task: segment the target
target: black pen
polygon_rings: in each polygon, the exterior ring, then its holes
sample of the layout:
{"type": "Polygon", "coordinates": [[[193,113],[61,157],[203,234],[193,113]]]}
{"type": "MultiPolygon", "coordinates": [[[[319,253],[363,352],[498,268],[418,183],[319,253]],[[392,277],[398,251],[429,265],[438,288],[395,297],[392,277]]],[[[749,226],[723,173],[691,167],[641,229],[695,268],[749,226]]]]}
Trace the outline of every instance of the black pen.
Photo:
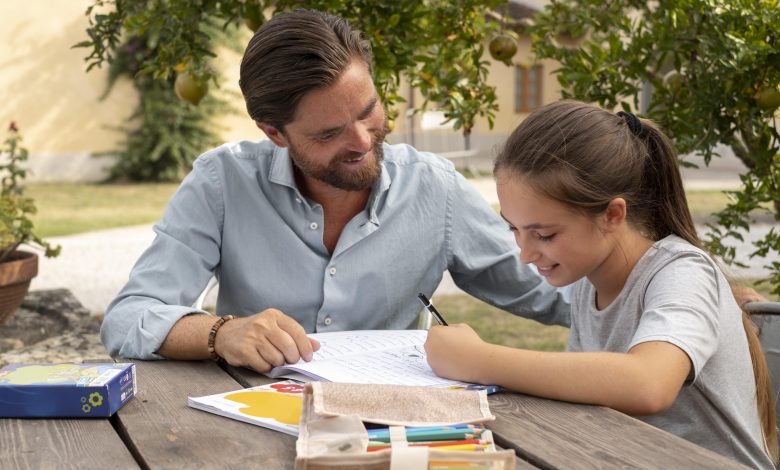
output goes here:
{"type": "Polygon", "coordinates": [[[443,318],[441,315],[432,304],[428,298],[422,293],[418,293],[418,297],[427,311],[434,317],[439,324],[444,326],[448,326],[447,322],[443,318]]]}

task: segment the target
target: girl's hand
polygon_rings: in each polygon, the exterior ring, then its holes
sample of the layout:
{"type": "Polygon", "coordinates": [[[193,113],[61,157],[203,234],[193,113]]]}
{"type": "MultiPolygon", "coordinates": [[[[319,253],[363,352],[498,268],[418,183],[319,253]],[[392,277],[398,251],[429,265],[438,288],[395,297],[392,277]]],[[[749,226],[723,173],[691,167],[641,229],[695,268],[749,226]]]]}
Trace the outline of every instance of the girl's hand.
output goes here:
{"type": "Polygon", "coordinates": [[[425,346],[428,363],[436,374],[441,377],[468,382],[481,383],[479,375],[480,369],[480,363],[484,363],[485,349],[486,344],[470,326],[462,324],[446,326],[435,325],[429,331],[425,346]]]}

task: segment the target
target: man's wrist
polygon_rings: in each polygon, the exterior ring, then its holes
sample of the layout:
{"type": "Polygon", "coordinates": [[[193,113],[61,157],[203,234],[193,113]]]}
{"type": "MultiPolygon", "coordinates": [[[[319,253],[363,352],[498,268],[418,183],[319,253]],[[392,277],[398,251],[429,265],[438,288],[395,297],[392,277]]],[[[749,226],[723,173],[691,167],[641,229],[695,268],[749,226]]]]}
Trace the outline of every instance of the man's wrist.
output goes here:
{"type": "Polygon", "coordinates": [[[236,318],[232,315],[227,315],[218,318],[212,326],[209,333],[208,342],[207,346],[210,358],[217,362],[225,362],[223,358],[217,353],[215,348],[216,338],[217,334],[219,330],[226,322],[236,318]]]}

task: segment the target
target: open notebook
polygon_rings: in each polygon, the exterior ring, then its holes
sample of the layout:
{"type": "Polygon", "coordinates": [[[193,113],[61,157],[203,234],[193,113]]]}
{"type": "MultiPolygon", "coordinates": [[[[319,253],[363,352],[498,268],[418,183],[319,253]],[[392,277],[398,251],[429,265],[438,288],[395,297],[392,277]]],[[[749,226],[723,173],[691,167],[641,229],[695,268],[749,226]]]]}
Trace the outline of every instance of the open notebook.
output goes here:
{"type": "Polygon", "coordinates": [[[487,389],[489,393],[495,391],[495,387],[480,386],[437,377],[428,365],[426,353],[423,346],[427,335],[427,330],[358,330],[352,331],[317,333],[308,335],[320,342],[321,348],[315,353],[312,361],[308,362],[303,361],[278,367],[265,374],[270,377],[284,377],[304,381],[320,381],[373,384],[417,385],[422,386],[487,389]]]}
{"type": "MultiPolygon", "coordinates": [[[[485,386],[444,379],[435,375],[428,365],[424,346],[427,330],[360,330],[310,334],[322,344],[311,362],[303,362],[277,367],[265,374],[273,378],[284,377],[304,382],[317,381],[368,384],[412,385],[445,388],[485,390],[489,394],[499,390],[498,386],[485,386]]],[[[303,385],[291,380],[208,396],[188,398],[188,406],[195,408],[294,435],[298,434],[298,423],[301,413],[303,385]]]]}

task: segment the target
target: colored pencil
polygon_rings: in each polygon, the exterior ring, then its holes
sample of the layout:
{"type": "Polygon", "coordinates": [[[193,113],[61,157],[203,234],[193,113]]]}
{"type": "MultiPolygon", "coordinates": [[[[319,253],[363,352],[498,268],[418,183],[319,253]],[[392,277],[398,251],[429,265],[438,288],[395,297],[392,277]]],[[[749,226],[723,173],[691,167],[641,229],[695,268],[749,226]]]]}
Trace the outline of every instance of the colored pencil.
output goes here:
{"type": "MultiPolygon", "coordinates": [[[[474,429],[472,430],[447,430],[431,431],[415,433],[406,433],[406,439],[408,442],[431,441],[456,440],[470,439],[479,438],[482,432],[482,429],[474,429]]],[[[370,436],[371,441],[375,441],[390,442],[390,436],[370,436]]]]}
{"type": "MultiPolygon", "coordinates": [[[[432,431],[446,429],[484,429],[484,426],[477,424],[456,424],[452,425],[433,426],[419,427],[405,427],[406,432],[432,431]]],[[[379,428],[375,429],[367,429],[369,436],[380,434],[388,434],[389,430],[386,428],[379,428]]]]}
{"type": "MultiPolygon", "coordinates": [[[[474,443],[470,444],[465,444],[442,446],[424,446],[427,447],[432,447],[437,450],[456,451],[484,451],[488,449],[490,444],[477,444],[474,443]]],[[[388,446],[376,447],[369,447],[366,452],[372,452],[384,450],[392,448],[389,445],[388,446]]]]}
{"type": "Polygon", "coordinates": [[[446,461],[431,461],[429,464],[429,470],[437,470],[460,469],[483,470],[488,470],[491,468],[485,464],[474,462],[446,461]]]}
{"type": "MultiPolygon", "coordinates": [[[[406,428],[405,433],[408,441],[408,436],[433,435],[455,433],[468,433],[479,434],[484,431],[484,427],[457,427],[439,426],[441,427],[419,428],[406,428]]],[[[389,438],[389,430],[386,429],[382,430],[370,430],[368,433],[370,439],[378,440],[381,438],[389,438]]]]}
{"type": "MultiPolygon", "coordinates": [[[[440,441],[416,442],[409,444],[410,447],[418,447],[422,446],[431,447],[435,447],[470,444],[490,444],[486,441],[481,439],[465,439],[461,440],[440,441]]],[[[391,447],[390,443],[379,441],[369,441],[368,451],[373,451],[385,449],[391,447]]]]}
{"type": "Polygon", "coordinates": [[[444,446],[438,447],[437,446],[437,450],[468,451],[483,451],[487,449],[489,445],[487,444],[463,444],[459,445],[444,446]]]}

